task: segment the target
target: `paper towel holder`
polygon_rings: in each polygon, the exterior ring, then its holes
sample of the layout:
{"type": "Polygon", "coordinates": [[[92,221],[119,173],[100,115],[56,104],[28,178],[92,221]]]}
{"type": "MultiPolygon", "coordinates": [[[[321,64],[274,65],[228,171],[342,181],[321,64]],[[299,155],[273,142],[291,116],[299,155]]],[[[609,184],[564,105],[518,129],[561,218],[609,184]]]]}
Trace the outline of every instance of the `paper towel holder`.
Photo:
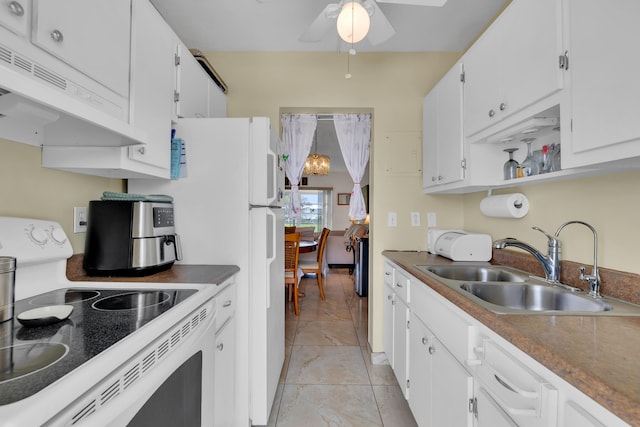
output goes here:
{"type": "Polygon", "coordinates": [[[515,193],[493,196],[492,189],[488,189],[487,196],[480,202],[480,209],[485,216],[508,218],[521,218],[527,214],[529,209],[529,202],[525,194],[519,193],[515,193]]]}
{"type": "MultiPolygon", "coordinates": [[[[522,208],[523,204],[523,202],[519,200],[514,203],[514,207],[515,207],[518,209],[522,208]]],[[[492,195],[492,189],[490,188],[487,193],[487,197],[491,197],[492,195]]]]}

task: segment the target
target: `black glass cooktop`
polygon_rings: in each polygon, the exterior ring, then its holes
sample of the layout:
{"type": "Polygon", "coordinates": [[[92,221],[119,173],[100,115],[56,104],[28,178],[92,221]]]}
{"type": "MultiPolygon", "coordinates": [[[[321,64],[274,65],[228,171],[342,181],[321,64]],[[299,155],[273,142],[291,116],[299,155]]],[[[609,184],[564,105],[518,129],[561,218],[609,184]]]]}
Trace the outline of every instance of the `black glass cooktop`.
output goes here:
{"type": "Polygon", "coordinates": [[[12,403],[33,395],[49,385],[194,294],[198,290],[188,289],[151,290],[125,289],[93,290],[83,289],[61,289],[16,302],[14,319],[0,323],[0,405],[12,403]],[[46,326],[26,327],[20,324],[16,318],[22,312],[43,306],[71,304],[74,308],[69,318],[46,326]]]}

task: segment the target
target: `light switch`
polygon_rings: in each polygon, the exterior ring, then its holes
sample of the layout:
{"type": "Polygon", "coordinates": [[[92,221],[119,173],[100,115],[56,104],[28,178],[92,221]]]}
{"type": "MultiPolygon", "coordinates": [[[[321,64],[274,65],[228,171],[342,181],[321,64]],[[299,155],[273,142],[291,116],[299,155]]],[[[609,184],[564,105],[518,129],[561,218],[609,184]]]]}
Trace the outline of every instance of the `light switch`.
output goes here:
{"type": "Polygon", "coordinates": [[[427,226],[430,228],[435,227],[437,226],[436,219],[436,213],[434,212],[427,212],[427,226]]]}
{"type": "Polygon", "coordinates": [[[414,226],[420,226],[420,213],[418,212],[411,212],[411,225],[414,226]]]}
{"type": "Polygon", "coordinates": [[[396,227],[397,225],[397,213],[395,212],[389,212],[388,215],[388,226],[391,227],[396,227]]]}

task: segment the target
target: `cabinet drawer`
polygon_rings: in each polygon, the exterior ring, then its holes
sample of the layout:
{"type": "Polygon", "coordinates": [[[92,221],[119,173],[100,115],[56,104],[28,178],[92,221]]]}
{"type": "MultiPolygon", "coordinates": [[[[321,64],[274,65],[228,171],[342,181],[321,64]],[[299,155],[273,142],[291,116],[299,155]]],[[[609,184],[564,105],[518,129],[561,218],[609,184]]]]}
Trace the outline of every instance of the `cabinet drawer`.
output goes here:
{"type": "Polygon", "coordinates": [[[393,288],[394,284],[394,266],[389,263],[385,262],[384,265],[384,283],[388,286],[392,288],[393,288]]]}
{"type": "Polygon", "coordinates": [[[481,346],[476,351],[480,354],[481,363],[475,370],[476,377],[485,387],[488,393],[510,417],[514,419],[518,425],[539,427],[556,426],[556,421],[558,394],[557,390],[543,378],[535,373],[493,341],[489,339],[484,339],[481,346]]]}
{"type": "Polygon", "coordinates": [[[396,269],[394,273],[394,291],[402,301],[406,303],[410,303],[409,287],[410,281],[409,277],[405,273],[401,271],[396,269]]]}
{"type": "Polygon", "coordinates": [[[216,322],[217,328],[220,328],[233,314],[235,310],[236,300],[235,291],[236,287],[234,283],[231,283],[216,295],[216,322]]]}
{"type": "Polygon", "coordinates": [[[453,308],[447,307],[443,301],[441,301],[442,297],[422,282],[414,281],[411,289],[412,309],[416,314],[433,332],[461,364],[468,364],[470,360],[475,359],[473,351],[473,343],[476,333],[476,327],[468,322],[464,319],[453,312],[453,308]]]}

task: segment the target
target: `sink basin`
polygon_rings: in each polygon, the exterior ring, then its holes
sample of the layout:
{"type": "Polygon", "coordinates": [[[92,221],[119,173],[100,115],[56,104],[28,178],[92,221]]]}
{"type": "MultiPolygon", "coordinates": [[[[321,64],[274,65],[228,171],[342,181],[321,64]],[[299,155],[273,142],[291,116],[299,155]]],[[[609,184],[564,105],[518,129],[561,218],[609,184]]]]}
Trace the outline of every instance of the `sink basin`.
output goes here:
{"type": "Polygon", "coordinates": [[[433,274],[441,278],[459,281],[490,282],[523,282],[530,278],[528,274],[512,268],[502,266],[482,265],[472,265],[467,264],[463,265],[448,265],[426,266],[415,266],[422,270],[433,274]]]}
{"type": "Polygon", "coordinates": [[[499,306],[519,310],[546,312],[553,311],[588,312],[598,312],[609,311],[613,309],[612,305],[600,300],[571,293],[563,289],[540,284],[525,283],[517,284],[464,283],[460,288],[484,301],[499,306]]]}
{"type": "Polygon", "coordinates": [[[414,265],[415,267],[433,277],[450,288],[494,313],[503,314],[530,314],[600,316],[640,316],[640,305],[635,304],[609,297],[595,299],[578,289],[559,283],[553,284],[516,268],[485,263],[453,263],[444,265],[414,265]]]}

